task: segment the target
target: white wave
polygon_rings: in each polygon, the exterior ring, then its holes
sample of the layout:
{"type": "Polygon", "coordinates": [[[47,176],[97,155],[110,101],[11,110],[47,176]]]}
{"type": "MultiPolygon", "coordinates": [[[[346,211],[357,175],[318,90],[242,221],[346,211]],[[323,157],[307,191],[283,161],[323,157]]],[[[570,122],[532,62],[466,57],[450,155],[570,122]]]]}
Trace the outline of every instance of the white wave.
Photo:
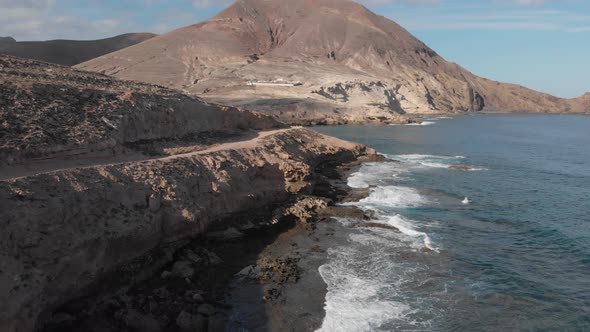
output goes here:
{"type": "Polygon", "coordinates": [[[420,241],[423,246],[424,247],[436,252],[439,252],[439,248],[434,245],[430,237],[427,233],[416,230],[410,221],[406,219],[399,215],[393,216],[387,216],[385,221],[387,225],[397,228],[400,232],[420,241]]]}
{"type": "Polygon", "coordinates": [[[400,155],[386,155],[388,158],[396,160],[419,161],[437,159],[443,160],[464,159],[467,157],[463,156],[451,156],[441,155],[419,154],[402,154],[400,155]]]}
{"type": "Polygon", "coordinates": [[[426,198],[418,193],[418,191],[412,188],[399,186],[384,186],[378,187],[372,189],[369,196],[361,200],[357,203],[351,203],[363,207],[372,208],[376,207],[403,208],[422,206],[428,202],[426,198]]]}
{"type": "Polygon", "coordinates": [[[419,123],[412,123],[394,124],[390,124],[390,126],[427,126],[432,125],[436,123],[435,121],[423,121],[419,123]]]}
{"type": "Polygon", "coordinates": [[[489,169],[481,167],[472,167],[466,170],[467,171],[488,171],[489,169]]]}
{"type": "Polygon", "coordinates": [[[389,181],[395,178],[400,174],[405,171],[398,163],[388,162],[381,162],[379,163],[369,163],[365,164],[356,172],[349,176],[348,181],[348,185],[352,188],[358,188],[360,189],[365,188],[382,183],[385,181],[389,181]]]}
{"type": "Polygon", "coordinates": [[[421,162],[420,164],[427,167],[436,168],[445,168],[449,169],[448,168],[454,165],[451,164],[448,164],[432,162],[421,162]]]}
{"type": "Polygon", "coordinates": [[[404,125],[411,126],[427,126],[435,124],[437,122],[431,121],[423,121],[419,123],[414,123],[406,124],[404,125]]]}
{"type": "Polygon", "coordinates": [[[437,117],[428,118],[425,120],[432,120],[430,121],[439,120],[453,119],[453,117],[444,116],[441,116],[437,117]]]}
{"type": "MultiPolygon", "coordinates": [[[[419,154],[403,154],[399,155],[384,155],[391,160],[404,162],[410,164],[410,166],[415,166],[435,168],[449,168],[453,166],[459,166],[464,165],[459,161],[468,158],[462,155],[452,156],[439,155],[419,154]]],[[[477,171],[488,170],[485,168],[465,165],[470,167],[464,171],[477,171]]]]}
{"type": "Polygon", "coordinates": [[[359,251],[352,247],[347,246],[329,250],[329,263],[322,265],[319,269],[320,274],[328,287],[325,303],[326,315],[321,327],[318,331],[322,332],[327,331],[372,331],[389,321],[402,319],[408,314],[412,312],[411,308],[407,304],[382,298],[380,293],[386,291],[391,293],[396,291],[391,283],[390,275],[400,268],[377,253],[368,259],[359,251]]]}

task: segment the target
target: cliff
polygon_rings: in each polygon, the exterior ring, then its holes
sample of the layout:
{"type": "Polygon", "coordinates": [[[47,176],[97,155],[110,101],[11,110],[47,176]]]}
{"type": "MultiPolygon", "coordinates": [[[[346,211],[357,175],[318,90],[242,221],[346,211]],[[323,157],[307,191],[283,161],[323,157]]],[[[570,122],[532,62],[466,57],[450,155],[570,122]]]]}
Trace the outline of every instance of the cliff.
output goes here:
{"type": "Polygon", "coordinates": [[[83,294],[88,288],[121,271],[133,260],[198,235],[220,220],[235,213],[259,209],[286,200],[291,194],[308,192],[311,188],[310,177],[315,166],[327,160],[345,161],[367,152],[364,147],[323,136],[307,129],[281,131],[262,139],[256,146],[140,162],[60,171],[0,182],[0,219],[3,232],[0,236],[0,295],[3,300],[0,304],[0,331],[32,331],[35,326],[41,326],[55,308],[66,301],[83,294]]]}
{"type": "Polygon", "coordinates": [[[174,250],[211,227],[223,228],[223,222],[233,215],[264,209],[273,204],[285,202],[294,195],[309,193],[314,187],[314,171],[321,163],[350,161],[361,155],[375,153],[363,146],[328,137],[309,130],[287,128],[266,116],[234,108],[210,104],[170,89],[157,86],[118,80],[103,75],[78,71],[66,67],[2,56],[0,62],[0,253],[0,331],[25,332],[41,328],[57,307],[68,301],[104,286],[104,281],[128,276],[128,282],[140,281],[169,261],[174,250]]]}

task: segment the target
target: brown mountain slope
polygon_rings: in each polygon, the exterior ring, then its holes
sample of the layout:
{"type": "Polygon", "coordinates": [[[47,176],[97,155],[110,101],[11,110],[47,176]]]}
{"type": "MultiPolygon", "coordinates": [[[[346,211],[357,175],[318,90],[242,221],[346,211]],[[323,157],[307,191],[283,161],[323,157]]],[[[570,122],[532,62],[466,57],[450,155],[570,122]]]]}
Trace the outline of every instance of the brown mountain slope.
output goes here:
{"type": "Polygon", "coordinates": [[[583,112],[590,112],[590,92],[571,100],[571,102],[575,104],[574,109],[579,110],[583,112]]]}
{"type": "Polygon", "coordinates": [[[387,121],[396,119],[400,114],[481,111],[565,112],[582,110],[577,102],[561,99],[514,85],[495,82],[478,77],[455,64],[449,63],[396,23],[373,13],[359,4],[346,0],[239,0],[218,15],[207,21],[177,30],[132,47],[83,63],[79,67],[125,78],[167,85],[217,101],[269,111],[283,120],[294,123],[387,121]],[[248,81],[270,81],[276,83],[303,83],[297,86],[274,86],[248,85],[248,81]]]}
{"type": "Polygon", "coordinates": [[[17,42],[11,37],[0,38],[0,54],[10,55],[64,65],[72,66],[91,59],[137,44],[154,37],[156,34],[146,33],[129,33],[105,39],[84,41],[66,40],[34,41],[35,42],[17,42]]]}

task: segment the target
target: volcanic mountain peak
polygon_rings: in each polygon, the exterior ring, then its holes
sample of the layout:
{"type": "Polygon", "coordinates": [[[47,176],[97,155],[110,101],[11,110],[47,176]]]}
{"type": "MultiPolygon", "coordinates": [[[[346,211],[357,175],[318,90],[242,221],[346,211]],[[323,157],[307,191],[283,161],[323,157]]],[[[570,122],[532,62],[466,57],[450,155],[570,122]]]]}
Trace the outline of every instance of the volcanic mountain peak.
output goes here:
{"type": "Polygon", "coordinates": [[[325,55],[339,61],[350,58],[362,51],[375,51],[384,56],[388,53],[419,52],[423,50],[433,55],[435,53],[397,24],[371,12],[363,6],[352,1],[340,0],[297,0],[288,2],[275,0],[240,0],[213,18],[196,26],[212,30],[221,30],[227,32],[252,51],[268,55],[293,57],[325,55]]]}
{"type": "Polygon", "coordinates": [[[393,21],[373,13],[361,5],[347,0],[239,0],[216,16],[204,22],[176,30],[134,46],[85,63],[78,67],[121,77],[175,87],[211,100],[269,112],[284,121],[295,123],[333,123],[380,121],[395,121],[407,113],[461,112],[487,110],[500,111],[556,112],[579,109],[579,104],[509,84],[504,84],[480,78],[457,65],[447,62],[434,51],[393,21]]]}

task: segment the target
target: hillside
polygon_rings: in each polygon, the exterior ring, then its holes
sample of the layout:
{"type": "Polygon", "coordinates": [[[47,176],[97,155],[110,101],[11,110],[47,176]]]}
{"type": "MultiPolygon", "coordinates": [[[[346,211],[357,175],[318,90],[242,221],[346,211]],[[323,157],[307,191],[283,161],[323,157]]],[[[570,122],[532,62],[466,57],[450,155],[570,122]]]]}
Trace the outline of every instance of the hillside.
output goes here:
{"type": "MultiPolygon", "coordinates": [[[[325,136],[310,130],[285,127],[269,117],[235,108],[212,104],[163,87],[115,79],[105,75],[79,71],[67,67],[7,56],[0,57],[0,247],[0,331],[38,332],[49,322],[60,326],[47,331],[156,331],[135,325],[136,312],[146,310],[130,303],[116,316],[108,307],[103,320],[79,311],[80,322],[90,321],[91,325],[81,329],[69,329],[77,318],[64,320],[59,306],[100,289],[112,295],[124,287],[152,278],[161,281],[160,274],[174,262],[188,242],[213,227],[221,231],[232,225],[247,228],[251,219],[243,217],[261,214],[271,221],[273,209],[313,190],[318,165],[351,161],[364,154],[374,155],[374,151],[360,145],[325,136]],[[107,318],[114,325],[106,329],[107,318]]],[[[178,330],[176,316],[195,308],[192,301],[178,302],[185,290],[171,297],[172,305],[162,299],[167,321],[152,323],[162,331],[178,330]]],[[[192,279],[171,277],[164,282],[200,285],[199,275],[195,274],[192,279]]],[[[155,294],[158,288],[145,290],[155,294]]]]}
{"type": "Polygon", "coordinates": [[[239,0],[218,15],[206,21],[159,36],[141,44],[80,64],[79,68],[95,71],[123,78],[155,83],[178,88],[207,99],[269,112],[284,121],[292,123],[329,123],[383,121],[394,121],[404,114],[481,111],[552,112],[581,111],[579,104],[511,84],[505,84],[480,78],[457,65],[447,61],[396,23],[373,13],[359,4],[346,0],[291,1],[267,0],[239,0]],[[249,81],[280,83],[302,83],[295,86],[248,85],[249,81]]]}
{"type": "Polygon", "coordinates": [[[218,138],[222,139],[244,133],[251,129],[267,129],[281,126],[271,118],[230,107],[209,104],[195,97],[190,97],[166,88],[140,83],[118,80],[105,75],[79,71],[66,67],[13,57],[0,56],[0,170],[5,177],[12,168],[22,172],[21,164],[47,163],[53,160],[64,162],[71,159],[77,162],[99,158],[125,159],[138,157],[142,153],[165,153],[167,145],[195,145],[218,138]]]}
{"type": "Polygon", "coordinates": [[[18,42],[10,37],[0,38],[0,54],[10,55],[52,63],[70,66],[134,45],[154,37],[156,34],[146,33],[129,33],[105,39],[84,41],[68,40],[32,41],[26,41],[18,42]]]}

